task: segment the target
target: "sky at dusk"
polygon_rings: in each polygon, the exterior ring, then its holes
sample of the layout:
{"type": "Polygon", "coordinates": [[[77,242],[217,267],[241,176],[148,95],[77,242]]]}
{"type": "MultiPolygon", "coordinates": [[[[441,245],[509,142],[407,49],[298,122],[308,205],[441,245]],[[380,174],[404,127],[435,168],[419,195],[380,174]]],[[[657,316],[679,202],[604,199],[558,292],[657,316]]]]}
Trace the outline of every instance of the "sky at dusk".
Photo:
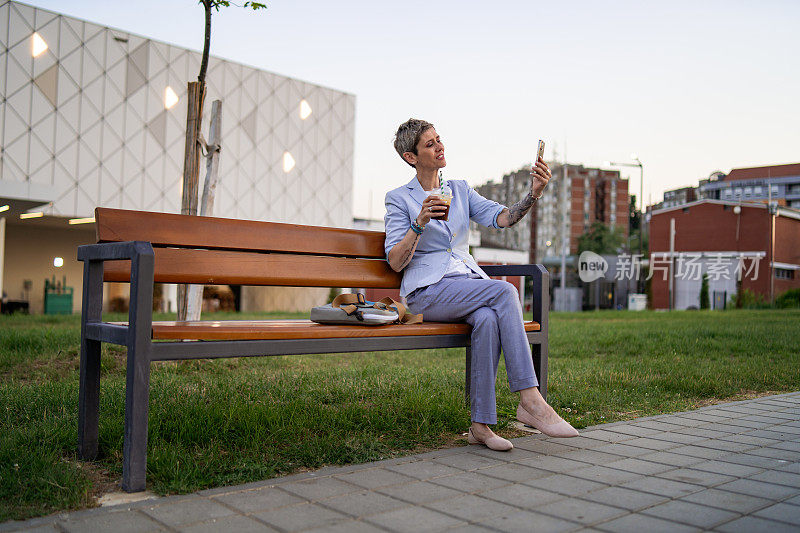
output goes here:
{"type": "MultiPolygon", "coordinates": [[[[726,172],[738,167],[800,162],[800,2],[794,0],[728,1],[509,1],[492,3],[462,0],[384,2],[375,1],[267,0],[268,9],[255,12],[231,6],[214,15],[211,54],[356,95],[354,216],[382,218],[384,193],[413,177],[413,170],[402,162],[392,148],[393,132],[409,116],[433,121],[444,142],[448,164],[444,175],[478,185],[530,163],[539,137],[547,142],[546,158],[602,167],[605,161],[627,161],[634,152],[644,164],[645,200],[659,201],[664,190],[695,184],[717,169],[726,172]]],[[[203,8],[193,0],[27,0],[29,4],[195,50],[203,49],[203,8]]],[[[623,175],[632,177],[631,193],[639,195],[638,169],[623,169],[623,175]]]]}

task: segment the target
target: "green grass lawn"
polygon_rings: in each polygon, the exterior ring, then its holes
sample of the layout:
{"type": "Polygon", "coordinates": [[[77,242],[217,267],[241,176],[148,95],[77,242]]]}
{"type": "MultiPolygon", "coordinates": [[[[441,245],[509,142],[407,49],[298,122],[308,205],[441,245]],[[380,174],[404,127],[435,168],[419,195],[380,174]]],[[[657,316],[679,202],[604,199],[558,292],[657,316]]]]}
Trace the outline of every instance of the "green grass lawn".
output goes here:
{"type": "MultiPolygon", "coordinates": [[[[147,488],[161,494],[189,492],[209,487],[247,482],[332,464],[359,463],[463,443],[469,417],[463,401],[464,349],[252,358],[153,364],[151,379],[147,488]]],[[[604,312],[551,315],[549,402],[576,427],[698,407],[715,402],[800,389],[800,310],[761,310],[714,312],[604,312]]],[[[117,347],[103,348],[99,460],[85,463],[76,458],[79,330],[79,317],[2,316],[0,326],[0,522],[92,506],[97,495],[116,488],[121,475],[125,369],[124,351],[117,347]]],[[[502,366],[498,380],[499,432],[509,437],[517,396],[509,392],[502,366]]]]}

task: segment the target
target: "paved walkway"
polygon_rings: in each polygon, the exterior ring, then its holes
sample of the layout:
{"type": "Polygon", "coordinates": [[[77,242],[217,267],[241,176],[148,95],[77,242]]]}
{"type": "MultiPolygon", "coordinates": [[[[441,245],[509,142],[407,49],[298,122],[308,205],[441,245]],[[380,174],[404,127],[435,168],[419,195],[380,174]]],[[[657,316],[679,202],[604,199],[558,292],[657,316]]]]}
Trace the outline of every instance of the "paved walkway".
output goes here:
{"type": "Polygon", "coordinates": [[[714,406],[694,411],[597,426],[583,430],[581,438],[554,439],[536,435],[514,440],[515,449],[508,453],[494,452],[480,446],[462,447],[362,465],[339,467],[241,486],[209,490],[190,495],[163,498],[0,525],[0,531],[152,531],[339,531],[343,532],[398,531],[654,531],[800,531],[800,392],[714,406]]]}

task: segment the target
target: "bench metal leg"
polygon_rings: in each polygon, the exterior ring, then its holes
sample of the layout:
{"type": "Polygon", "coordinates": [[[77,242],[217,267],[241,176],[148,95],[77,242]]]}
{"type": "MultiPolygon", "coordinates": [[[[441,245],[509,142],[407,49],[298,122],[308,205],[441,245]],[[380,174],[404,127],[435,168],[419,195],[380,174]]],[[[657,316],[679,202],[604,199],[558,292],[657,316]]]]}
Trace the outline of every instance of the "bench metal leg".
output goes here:
{"type": "Polygon", "coordinates": [[[122,487],[127,493],[145,490],[146,479],[149,396],[150,358],[150,349],[152,326],[152,285],[153,273],[153,255],[142,255],[134,256],[132,261],[129,318],[130,324],[127,355],[125,419],[123,450],[123,472],[122,487]]]}
{"type": "Polygon", "coordinates": [[[102,281],[103,267],[101,261],[87,261],[84,265],[82,310],[81,327],[82,331],[80,357],[79,391],[78,406],[78,455],[81,459],[94,460],[98,453],[99,394],[101,353],[101,342],[93,340],[86,339],[86,322],[102,320],[102,281]]]}
{"type": "Polygon", "coordinates": [[[81,459],[88,460],[94,460],[98,455],[99,417],[99,393],[100,375],[101,343],[98,341],[83,339],[81,344],[80,361],[79,396],[78,429],[78,454],[81,459]]]}
{"type": "Polygon", "coordinates": [[[472,353],[471,348],[469,345],[466,349],[465,376],[465,402],[468,408],[470,407],[470,400],[471,378],[471,359],[472,353]]]}
{"type": "Polygon", "coordinates": [[[548,362],[548,349],[547,344],[532,344],[531,347],[534,370],[536,374],[539,384],[539,390],[542,396],[546,401],[547,397],[548,362]]]}

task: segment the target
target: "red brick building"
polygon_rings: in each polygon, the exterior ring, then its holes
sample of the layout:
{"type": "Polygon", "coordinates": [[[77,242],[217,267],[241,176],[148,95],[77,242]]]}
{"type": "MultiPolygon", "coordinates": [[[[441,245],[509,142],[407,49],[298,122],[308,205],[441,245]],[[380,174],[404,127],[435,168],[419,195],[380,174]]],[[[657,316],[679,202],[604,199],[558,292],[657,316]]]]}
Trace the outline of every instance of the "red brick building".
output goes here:
{"type": "Polygon", "coordinates": [[[767,205],[760,203],[743,203],[704,199],[686,205],[652,211],[650,223],[650,251],[652,276],[652,304],[655,309],[684,309],[699,305],[699,293],[702,274],[708,274],[713,307],[714,294],[723,305],[736,291],[747,289],[766,298],[800,286],[800,211],[778,206],[773,215],[767,205]],[[674,219],[674,253],[670,254],[671,223],[674,219]],[[670,303],[670,276],[673,284],[672,299],[670,303]]]}

